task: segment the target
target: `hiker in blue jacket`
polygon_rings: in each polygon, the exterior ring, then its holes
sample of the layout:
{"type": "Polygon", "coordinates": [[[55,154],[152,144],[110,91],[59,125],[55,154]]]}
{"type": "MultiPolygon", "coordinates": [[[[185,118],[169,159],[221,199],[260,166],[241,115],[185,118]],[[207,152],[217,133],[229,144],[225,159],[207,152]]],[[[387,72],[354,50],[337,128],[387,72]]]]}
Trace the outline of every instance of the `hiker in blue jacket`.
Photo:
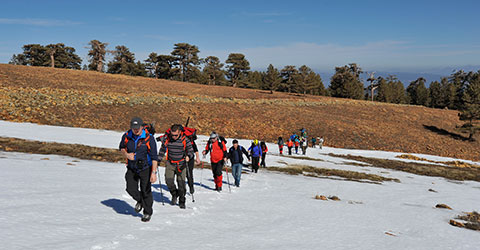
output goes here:
{"type": "Polygon", "coordinates": [[[234,178],[236,187],[239,187],[240,185],[241,174],[243,165],[243,154],[245,154],[250,162],[250,157],[245,149],[245,148],[238,144],[238,140],[234,139],[236,140],[233,140],[233,146],[229,149],[228,156],[232,165],[232,174],[234,178]]]}
{"type": "Polygon", "coordinates": [[[250,153],[250,154],[252,161],[252,172],[258,173],[258,170],[260,162],[260,158],[262,155],[262,150],[257,139],[255,139],[252,143],[248,150],[250,153]]]}
{"type": "Polygon", "coordinates": [[[157,168],[158,160],[156,143],[153,136],[143,127],[143,122],[141,118],[135,117],[130,121],[130,130],[123,134],[119,147],[120,151],[127,160],[127,171],[125,175],[127,193],[136,201],[135,210],[138,214],[142,209],[144,214],[141,220],[145,223],[149,221],[153,212],[153,199],[151,187],[152,183],[156,182],[157,178],[157,168]],[[138,189],[140,183],[140,192],[138,189]]]}

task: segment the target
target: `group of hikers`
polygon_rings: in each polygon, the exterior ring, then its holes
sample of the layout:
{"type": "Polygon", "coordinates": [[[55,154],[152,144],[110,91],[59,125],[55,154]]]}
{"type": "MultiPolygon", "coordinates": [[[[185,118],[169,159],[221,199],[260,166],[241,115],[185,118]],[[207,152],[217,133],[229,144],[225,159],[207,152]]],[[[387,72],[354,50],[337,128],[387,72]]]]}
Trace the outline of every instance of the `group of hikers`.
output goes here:
{"type": "MultiPolygon", "coordinates": [[[[153,200],[151,184],[157,182],[157,176],[161,184],[158,168],[160,162],[165,161],[165,181],[171,195],[170,205],[178,205],[182,209],[186,209],[186,183],[188,183],[190,193],[193,199],[194,190],[193,169],[195,164],[203,164],[200,160],[199,152],[196,142],[196,130],[188,127],[188,119],[186,126],[174,124],[160,137],[154,138],[155,130],[151,124],[145,124],[141,118],[135,117],[130,120],[130,130],[123,134],[119,147],[120,151],[127,160],[127,171],[125,175],[127,193],[137,202],[133,210],[138,213],[143,210],[142,222],[149,222],[153,213],[153,200]],[[158,152],[156,141],[161,141],[161,146],[158,152]]],[[[268,149],[264,141],[253,140],[251,146],[247,149],[240,145],[236,139],[232,141],[232,146],[227,150],[225,137],[219,136],[216,132],[212,132],[202,153],[203,157],[210,153],[210,162],[216,191],[222,191],[223,175],[223,168],[229,159],[235,186],[240,188],[240,182],[243,165],[243,154],[251,163],[253,173],[257,173],[260,167],[266,167],[265,159],[268,149]]],[[[283,154],[283,146],[287,146],[291,156],[293,145],[298,155],[298,145],[302,148],[304,155],[308,144],[306,131],[302,128],[300,137],[294,133],[285,144],[280,136],[278,140],[280,154],[283,154]]],[[[319,138],[319,146],[322,147],[323,138],[319,138]]],[[[315,147],[316,141],[312,139],[312,146],[315,147]]]]}
{"type": "MultiPolygon", "coordinates": [[[[283,154],[283,150],[284,146],[287,146],[288,150],[288,155],[292,155],[292,150],[294,147],[295,151],[295,154],[299,154],[298,153],[299,146],[302,150],[302,154],[305,155],[308,147],[308,138],[306,130],[303,127],[300,131],[300,136],[295,133],[294,131],[285,144],[283,137],[279,137],[277,142],[279,149],[280,154],[283,154]]],[[[311,145],[314,149],[318,143],[319,148],[322,149],[323,147],[324,140],[323,136],[319,137],[312,137],[311,141],[311,145]]]]}

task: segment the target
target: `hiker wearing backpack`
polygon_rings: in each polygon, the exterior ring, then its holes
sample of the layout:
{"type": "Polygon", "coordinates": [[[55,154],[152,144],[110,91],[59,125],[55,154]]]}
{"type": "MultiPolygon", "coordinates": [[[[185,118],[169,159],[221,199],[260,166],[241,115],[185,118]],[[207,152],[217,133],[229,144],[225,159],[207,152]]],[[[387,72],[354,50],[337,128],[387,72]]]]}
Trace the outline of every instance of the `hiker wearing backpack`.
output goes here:
{"type": "Polygon", "coordinates": [[[305,155],[306,153],[306,151],[308,147],[308,141],[306,137],[302,137],[301,140],[301,144],[302,154],[305,155]]]}
{"type": "Polygon", "coordinates": [[[319,148],[322,149],[324,141],[323,136],[319,138],[318,137],[319,144],[319,148]]]}
{"type": "Polygon", "coordinates": [[[300,140],[298,136],[296,136],[294,140],[295,149],[295,153],[298,154],[298,150],[300,142],[300,140]]]}
{"type": "Polygon", "coordinates": [[[262,150],[262,153],[260,166],[264,167],[265,168],[266,166],[265,159],[267,151],[268,153],[268,148],[265,142],[263,141],[261,141],[260,146],[262,150]]]}
{"type": "Polygon", "coordinates": [[[315,148],[316,144],[316,140],[317,141],[315,137],[314,136],[311,140],[312,144],[312,148],[315,148]]]}
{"type": "Polygon", "coordinates": [[[171,205],[176,205],[178,200],[179,206],[182,210],[186,208],[185,202],[186,186],[185,180],[187,173],[187,163],[194,155],[192,144],[189,139],[185,136],[182,125],[177,124],[171,125],[170,132],[162,139],[162,145],[159,152],[159,163],[163,160],[164,156],[166,161],[165,176],[166,183],[172,196],[171,205]],[[177,186],[173,183],[176,175],[177,186]]]}
{"type": "Polygon", "coordinates": [[[279,152],[281,156],[283,153],[284,142],[282,137],[278,137],[278,141],[277,142],[279,148],[279,152]]]}
{"type": "Polygon", "coordinates": [[[233,140],[233,146],[229,149],[228,158],[229,158],[232,165],[232,174],[234,178],[236,187],[239,187],[240,185],[241,174],[243,165],[243,154],[245,154],[250,162],[250,157],[245,149],[245,148],[238,144],[238,140],[234,139],[236,140],[233,140]]]}
{"type": "Polygon", "coordinates": [[[288,153],[290,155],[292,155],[292,149],[294,145],[294,143],[290,138],[287,143],[288,153]]]}
{"type": "Polygon", "coordinates": [[[136,201],[135,210],[137,213],[143,210],[143,215],[141,219],[144,223],[150,220],[153,213],[153,199],[151,187],[152,183],[156,182],[157,178],[157,172],[158,160],[156,143],[153,136],[147,130],[142,127],[143,122],[141,118],[135,117],[130,121],[130,130],[123,134],[119,147],[119,149],[123,155],[127,160],[127,171],[125,175],[127,193],[136,201]],[[140,191],[138,189],[140,185],[140,191]]]}
{"type": "Polygon", "coordinates": [[[199,155],[199,153],[197,145],[195,141],[197,138],[196,133],[196,129],[187,127],[183,127],[183,132],[185,135],[190,141],[192,145],[194,156],[190,158],[187,164],[188,168],[187,180],[190,192],[190,194],[194,194],[194,180],[193,173],[194,165],[197,164],[197,165],[201,163],[199,155]]]}
{"type": "Polygon", "coordinates": [[[219,192],[222,190],[222,182],[223,178],[222,175],[223,167],[227,159],[227,151],[224,140],[220,140],[220,137],[214,132],[210,133],[210,138],[203,153],[203,155],[210,153],[211,166],[215,184],[215,190],[219,192]]]}
{"type": "Polygon", "coordinates": [[[260,162],[259,163],[260,158],[262,155],[262,150],[257,139],[255,139],[252,143],[248,150],[250,153],[250,154],[252,161],[252,172],[253,172],[257,173],[259,168],[260,162]]]}

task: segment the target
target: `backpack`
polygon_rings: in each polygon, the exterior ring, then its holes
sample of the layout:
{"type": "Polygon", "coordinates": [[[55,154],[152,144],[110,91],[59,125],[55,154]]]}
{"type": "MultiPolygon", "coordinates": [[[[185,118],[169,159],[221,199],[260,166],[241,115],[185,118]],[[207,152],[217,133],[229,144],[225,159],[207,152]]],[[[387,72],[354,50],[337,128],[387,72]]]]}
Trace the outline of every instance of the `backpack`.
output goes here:
{"type": "MultiPolygon", "coordinates": [[[[223,141],[223,145],[224,143],[226,147],[227,142],[225,138],[222,136],[218,136],[217,142],[220,148],[223,150],[223,147],[222,143],[223,141]]],[[[212,143],[209,139],[207,145],[208,145],[208,149],[211,153],[212,147],[212,143]]]]}
{"type": "Polygon", "coordinates": [[[156,132],[154,126],[154,124],[150,123],[146,123],[142,124],[142,127],[149,132],[150,135],[154,136],[156,132]]]}
{"type": "MultiPolygon", "coordinates": [[[[193,141],[197,139],[196,130],[195,128],[183,127],[182,125],[181,133],[184,135],[193,143],[193,141]]],[[[157,141],[162,141],[166,139],[171,133],[171,129],[169,128],[163,135],[156,138],[157,141]]]]}

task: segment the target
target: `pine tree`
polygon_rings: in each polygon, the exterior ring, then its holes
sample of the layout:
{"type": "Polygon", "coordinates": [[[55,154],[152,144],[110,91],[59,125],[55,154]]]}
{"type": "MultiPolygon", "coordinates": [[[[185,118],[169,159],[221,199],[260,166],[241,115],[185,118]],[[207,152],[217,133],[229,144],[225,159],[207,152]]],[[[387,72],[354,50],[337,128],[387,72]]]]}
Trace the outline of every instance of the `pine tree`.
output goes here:
{"type": "Polygon", "coordinates": [[[411,82],[409,86],[407,87],[407,91],[409,98],[410,102],[408,103],[415,105],[421,105],[426,106],[428,102],[428,91],[426,87],[425,86],[425,78],[421,77],[416,80],[411,82]]]}
{"type": "Polygon", "coordinates": [[[145,69],[148,71],[147,76],[155,78],[159,78],[158,65],[159,60],[158,55],[157,53],[153,52],[151,52],[148,57],[145,61],[145,69]]]}
{"type": "Polygon", "coordinates": [[[224,85],[225,83],[225,72],[223,69],[224,64],[220,62],[220,58],[213,56],[209,56],[204,59],[204,61],[205,65],[203,69],[203,75],[204,73],[206,79],[206,83],[210,85],[224,85]]]}
{"type": "Polygon", "coordinates": [[[291,65],[286,65],[281,71],[280,73],[283,79],[280,86],[280,90],[286,92],[290,93],[294,90],[296,85],[299,80],[299,76],[298,78],[299,73],[295,66],[291,65]]]}
{"type": "Polygon", "coordinates": [[[278,70],[271,64],[268,67],[266,72],[263,78],[263,83],[264,89],[269,90],[270,90],[270,94],[279,89],[282,79],[278,70]]]}
{"type": "Polygon", "coordinates": [[[237,87],[238,84],[241,79],[245,79],[250,69],[249,63],[248,61],[243,54],[239,53],[230,53],[226,61],[227,67],[227,76],[231,83],[233,87],[237,87]]]}
{"type": "Polygon", "coordinates": [[[460,129],[463,132],[469,132],[469,140],[474,140],[473,138],[474,134],[480,131],[480,126],[477,121],[480,121],[480,70],[476,73],[471,72],[468,83],[466,85],[465,90],[462,97],[463,102],[460,115],[459,116],[460,120],[467,121],[460,129]]]}
{"type": "Polygon", "coordinates": [[[446,108],[453,109],[455,108],[456,92],[456,88],[454,84],[448,81],[449,80],[445,77],[444,76],[441,80],[440,84],[441,86],[442,95],[444,99],[443,102],[446,108]]]}
{"type": "Polygon", "coordinates": [[[88,66],[89,70],[95,70],[93,71],[103,72],[104,70],[105,61],[107,51],[106,48],[108,45],[108,43],[103,43],[97,40],[91,40],[89,43],[90,47],[86,48],[90,48],[88,52],[89,62],[90,62],[88,66]]]}
{"type": "Polygon", "coordinates": [[[107,73],[119,74],[131,75],[133,76],[138,74],[138,69],[137,65],[135,61],[134,53],[130,52],[126,46],[120,45],[115,47],[115,51],[110,52],[115,56],[112,61],[108,64],[108,68],[107,73]]]}
{"type": "Polygon", "coordinates": [[[176,58],[170,55],[158,55],[157,60],[157,70],[156,75],[157,73],[158,78],[164,79],[175,80],[181,80],[180,68],[174,67],[178,64],[176,58]]]}
{"type": "Polygon", "coordinates": [[[436,108],[443,108],[447,105],[445,105],[445,100],[444,93],[442,89],[441,84],[437,81],[432,81],[428,89],[429,99],[429,107],[436,108]]]}
{"type": "Polygon", "coordinates": [[[190,81],[189,76],[195,75],[190,71],[195,71],[194,68],[198,69],[198,66],[201,62],[198,56],[199,50],[197,46],[186,43],[178,43],[174,45],[174,49],[170,54],[175,57],[180,67],[181,81],[190,81]]]}
{"type": "Polygon", "coordinates": [[[247,74],[245,81],[240,81],[240,83],[239,87],[253,88],[256,89],[263,89],[263,82],[264,74],[263,72],[255,71],[249,71],[247,74]]]}
{"type": "Polygon", "coordinates": [[[360,79],[360,74],[364,72],[354,63],[340,67],[335,68],[336,73],[332,76],[329,89],[330,93],[333,97],[349,98],[356,99],[364,99],[364,86],[360,79]]]}

